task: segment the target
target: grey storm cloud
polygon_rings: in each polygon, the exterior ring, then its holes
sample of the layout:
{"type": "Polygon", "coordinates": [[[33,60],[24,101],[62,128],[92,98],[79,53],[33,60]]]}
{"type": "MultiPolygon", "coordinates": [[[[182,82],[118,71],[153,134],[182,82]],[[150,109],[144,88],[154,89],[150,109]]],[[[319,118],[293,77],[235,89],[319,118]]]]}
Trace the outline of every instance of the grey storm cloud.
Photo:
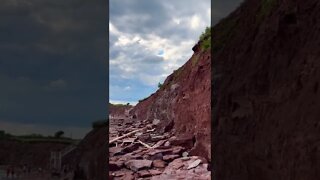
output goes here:
{"type": "Polygon", "coordinates": [[[162,37],[171,37],[175,34],[179,34],[180,38],[190,37],[193,33],[185,30],[186,27],[181,26],[177,26],[171,23],[172,21],[172,17],[187,17],[193,14],[200,14],[199,9],[206,10],[210,10],[210,1],[204,0],[199,1],[191,0],[177,0],[173,1],[169,0],[165,0],[159,1],[155,0],[149,1],[151,0],[119,0],[121,1],[114,0],[110,0],[110,18],[116,27],[120,28],[123,32],[132,33],[154,33],[159,35],[162,37]]]}
{"type": "Polygon", "coordinates": [[[4,120],[28,123],[36,123],[72,126],[91,126],[91,121],[106,117],[107,83],[107,2],[95,0],[90,1],[82,0],[73,1],[55,0],[2,0],[0,8],[0,82],[2,87],[0,91],[0,106],[5,108],[0,109],[0,121],[4,120]],[[50,91],[54,89],[60,91],[50,91]]]}
{"type": "Polygon", "coordinates": [[[161,1],[140,0],[139,2],[135,0],[127,1],[116,1],[114,0],[110,2],[110,19],[112,19],[117,27],[124,30],[125,28],[125,32],[135,33],[140,32],[150,32],[150,30],[154,30],[163,26],[166,21],[169,17],[163,6],[161,1]],[[139,26],[137,22],[144,23],[144,26],[139,26]]]}
{"type": "Polygon", "coordinates": [[[158,82],[162,82],[167,76],[186,62],[192,54],[192,48],[205,28],[211,24],[215,24],[238,6],[242,0],[211,1],[209,0],[142,0],[110,0],[110,7],[109,32],[110,51],[110,94],[111,100],[130,101],[137,101],[138,98],[145,97],[154,92],[158,82]],[[128,91],[124,91],[129,84],[132,88],[128,91]],[[123,97],[130,92],[131,98],[123,97]],[[138,93],[142,91],[149,93],[144,94],[138,93]]]}
{"type": "MultiPolygon", "coordinates": [[[[178,0],[174,1],[164,0],[160,1],[156,0],[110,0],[110,7],[109,32],[110,38],[110,73],[111,79],[110,84],[114,86],[117,85],[117,90],[110,89],[110,93],[112,97],[116,97],[121,88],[125,89],[126,85],[122,85],[118,83],[125,79],[129,79],[137,84],[145,84],[149,89],[150,94],[158,83],[164,80],[166,76],[170,74],[188,60],[192,53],[192,47],[197,41],[199,36],[206,26],[210,26],[210,0],[178,0]]],[[[140,91],[146,88],[144,85],[140,91]]],[[[119,94],[119,99],[123,95],[119,94]]],[[[148,93],[143,96],[148,96],[148,93]]]]}

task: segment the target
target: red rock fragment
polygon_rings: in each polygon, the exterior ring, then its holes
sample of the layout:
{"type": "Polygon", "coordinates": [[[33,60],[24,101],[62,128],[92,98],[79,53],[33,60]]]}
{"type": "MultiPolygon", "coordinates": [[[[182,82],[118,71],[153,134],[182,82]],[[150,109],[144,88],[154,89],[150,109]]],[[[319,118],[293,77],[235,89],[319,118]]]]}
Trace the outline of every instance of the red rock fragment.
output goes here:
{"type": "Polygon", "coordinates": [[[123,165],[123,161],[109,161],[109,170],[112,171],[116,171],[120,169],[121,169],[121,168],[123,165]]]}
{"type": "Polygon", "coordinates": [[[139,147],[139,145],[137,144],[131,144],[129,145],[123,149],[123,152],[127,153],[132,152],[138,149],[139,147]]]}
{"type": "Polygon", "coordinates": [[[193,147],[194,143],[194,135],[190,134],[183,134],[176,138],[171,138],[169,141],[171,145],[180,146],[186,147],[188,149],[193,147]]]}
{"type": "Polygon", "coordinates": [[[152,156],[153,155],[157,154],[158,153],[163,153],[163,154],[172,152],[174,150],[172,149],[153,149],[155,150],[151,150],[147,153],[152,156]]]}
{"type": "Polygon", "coordinates": [[[181,153],[184,149],[184,148],[180,146],[177,146],[173,148],[172,151],[173,154],[177,154],[181,153]]]}
{"type": "Polygon", "coordinates": [[[141,170],[143,171],[138,171],[138,176],[141,177],[150,177],[152,174],[147,170],[141,170]]]}
{"type": "Polygon", "coordinates": [[[134,180],[135,178],[132,172],[130,174],[129,172],[125,174],[122,178],[124,180],[134,180]]]}
{"type": "Polygon", "coordinates": [[[154,169],[150,169],[149,171],[152,176],[158,175],[162,173],[161,171],[154,169]]]}
{"type": "Polygon", "coordinates": [[[175,159],[174,161],[169,164],[169,165],[172,169],[176,170],[184,166],[184,164],[181,159],[175,159]]]}
{"type": "Polygon", "coordinates": [[[153,166],[158,168],[162,168],[166,166],[166,162],[165,162],[161,160],[154,160],[152,164],[153,164],[153,166]]]}
{"type": "Polygon", "coordinates": [[[111,147],[110,149],[109,147],[109,152],[110,156],[115,156],[121,154],[122,154],[122,152],[123,148],[119,147],[111,147]]]}
{"type": "Polygon", "coordinates": [[[133,174],[132,171],[131,171],[127,169],[121,169],[123,170],[116,171],[111,174],[115,177],[118,177],[126,175],[127,173],[131,174],[129,173],[133,174]]]}
{"type": "Polygon", "coordinates": [[[181,156],[177,155],[165,155],[164,157],[163,155],[163,160],[167,161],[171,161],[181,156]]]}
{"type": "Polygon", "coordinates": [[[150,168],[152,164],[152,161],[148,160],[130,160],[126,162],[125,163],[126,167],[134,171],[137,171],[144,168],[150,168]]]}

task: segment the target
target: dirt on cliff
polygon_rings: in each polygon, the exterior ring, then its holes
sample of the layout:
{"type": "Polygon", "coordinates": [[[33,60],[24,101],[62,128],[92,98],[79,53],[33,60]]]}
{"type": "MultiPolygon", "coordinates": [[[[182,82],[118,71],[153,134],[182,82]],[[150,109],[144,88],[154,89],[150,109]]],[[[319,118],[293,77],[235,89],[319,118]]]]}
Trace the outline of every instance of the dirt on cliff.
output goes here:
{"type": "Polygon", "coordinates": [[[320,95],[319,90],[320,74],[319,70],[320,62],[320,1],[314,0],[246,0],[238,9],[217,24],[213,29],[213,114],[213,147],[214,179],[225,180],[233,179],[244,180],[256,179],[263,180],[279,179],[284,180],[298,180],[302,179],[315,180],[320,178],[320,143],[320,129],[319,117],[320,95]]]}
{"type": "Polygon", "coordinates": [[[162,133],[172,131],[178,138],[193,137],[193,145],[190,152],[193,155],[197,155],[205,157],[210,161],[211,159],[211,99],[211,54],[210,48],[205,50],[202,47],[202,40],[198,44],[193,47],[194,53],[190,59],[181,67],[170,75],[167,78],[163,84],[154,94],[137,104],[130,113],[138,119],[145,120],[150,122],[159,121],[157,128],[157,132],[162,133]]]}

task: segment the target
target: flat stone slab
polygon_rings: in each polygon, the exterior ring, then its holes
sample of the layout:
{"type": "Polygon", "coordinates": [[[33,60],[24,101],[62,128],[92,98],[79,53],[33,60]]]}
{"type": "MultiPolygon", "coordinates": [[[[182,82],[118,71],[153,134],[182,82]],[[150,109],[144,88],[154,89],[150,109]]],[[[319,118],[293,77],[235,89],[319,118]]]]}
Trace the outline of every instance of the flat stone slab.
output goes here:
{"type": "Polygon", "coordinates": [[[144,168],[150,168],[152,164],[152,161],[148,160],[130,160],[126,162],[125,161],[125,166],[130,169],[136,172],[137,171],[144,168]]]}

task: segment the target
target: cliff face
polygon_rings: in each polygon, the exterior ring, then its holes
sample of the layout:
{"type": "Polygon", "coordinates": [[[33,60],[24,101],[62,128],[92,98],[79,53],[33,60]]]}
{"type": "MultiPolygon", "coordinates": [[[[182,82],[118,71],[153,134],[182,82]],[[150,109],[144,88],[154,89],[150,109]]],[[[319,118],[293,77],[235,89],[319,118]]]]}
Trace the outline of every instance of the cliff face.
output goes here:
{"type": "Polygon", "coordinates": [[[134,106],[128,105],[116,105],[109,103],[109,108],[108,106],[109,114],[109,115],[114,116],[121,116],[125,115],[127,111],[133,107],[134,106]]]}
{"type": "Polygon", "coordinates": [[[213,146],[214,178],[222,180],[226,179],[280,179],[284,180],[313,179],[319,179],[320,155],[319,146],[320,129],[319,117],[320,96],[319,89],[320,75],[319,71],[320,61],[320,1],[314,0],[247,0],[234,12],[215,26],[212,34],[213,42],[213,124],[213,146]]]}
{"type": "Polygon", "coordinates": [[[83,179],[87,179],[102,180],[107,179],[107,173],[106,169],[107,161],[107,143],[106,139],[107,137],[108,127],[99,127],[101,128],[96,128],[89,132],[85,137],[80,143],[77,148],[75,154],[75,164],[80,166],[79,167],[84,171],[85,178],[83,179]]]}
{"type": "Polygon", "coordinates": [[[130,113],[136,116],[136,118],[149,121],[160,120],[160,122],[157,126],[157,131],[160,132],[173,131],[177,137],[194,136],[194,144],[191,153],[195,155],[203,156],[210,160],[211,154],[211,148],[210,137],[211,130],[210,126],[211,122],[210,92],[211,92],[211,56],[210,49],[205,50],[201,50],[201,41],[193,48],[194,53],[190,59],[184,65],[169,76],[167,78],[161,88],[156,92],[146,99],[138,103],[130,113]]]}

